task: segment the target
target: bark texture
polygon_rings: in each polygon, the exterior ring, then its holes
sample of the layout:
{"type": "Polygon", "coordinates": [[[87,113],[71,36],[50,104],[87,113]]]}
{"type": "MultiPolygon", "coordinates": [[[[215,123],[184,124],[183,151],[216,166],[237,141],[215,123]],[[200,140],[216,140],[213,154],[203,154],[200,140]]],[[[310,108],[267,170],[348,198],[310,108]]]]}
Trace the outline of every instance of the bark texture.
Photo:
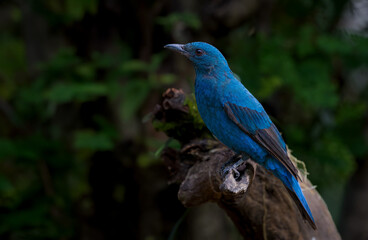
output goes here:
{"type": "MultiPolygon", "coordinates": [[[[171,128],[167,133],[182,142],[183,146],[179,151],[168,147],[162,152],[162,157],[171,174],[171,182],[180,183],[178,197],[184,206],[191,207],[208,202],[215,202],[227,213],[245,239],[341,239],[325,203],[311,183],[305,178],[301,186],[316,221],[317,230],[313,230],[308,223],[304,221],[296,206],[290,197],[280,180],[275,177],[261,166],[250,160],[242,164],[238,167],[241,177],[236,180],[231,172],[225,176],[220,175],[221,166],[234,155],[232,151],[218,141],[210,139],[189,139],[184,136],[186,132],[180,132],[180,122],[184,119],[188,120],[189,110],[184,104],[185,95],[181,90],[169,89],[164,93],[162,104],[157,106],[155,110],[155,120],[168,124],[175,122],[178,132],[171,128]]],[[[190,131],[190,125],[185,121],[186,131],[190,131]]],[[[197,129],[197,134],[189,133],[190,136],[200,135],[197,129]]]]}

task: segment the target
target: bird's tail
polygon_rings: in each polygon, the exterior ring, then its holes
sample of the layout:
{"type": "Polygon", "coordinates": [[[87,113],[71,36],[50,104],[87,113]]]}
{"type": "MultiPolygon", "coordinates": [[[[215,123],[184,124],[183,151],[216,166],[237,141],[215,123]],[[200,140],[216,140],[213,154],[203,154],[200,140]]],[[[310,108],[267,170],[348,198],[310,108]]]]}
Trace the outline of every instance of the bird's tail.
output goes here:
{"type": "Polygon", "coordinates": [[[314,230],[315,228],[316,230],[316,225],[310,209],[300,187],[298,180],[291,176],[286,184],[284,181],[284,183],[290,195],[296,204],[304,219],[307,220],[314,230]]]}

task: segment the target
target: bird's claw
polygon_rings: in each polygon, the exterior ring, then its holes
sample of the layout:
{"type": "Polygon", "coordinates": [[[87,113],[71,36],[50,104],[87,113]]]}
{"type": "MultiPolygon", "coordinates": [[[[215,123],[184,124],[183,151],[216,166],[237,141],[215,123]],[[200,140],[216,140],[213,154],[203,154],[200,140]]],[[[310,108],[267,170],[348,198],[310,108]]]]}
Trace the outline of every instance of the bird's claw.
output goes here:
{"type": "Polygon", "coordinates": [[[236,181],[240,180],[241,176],[240,172],[236,169],[246,160],[243,160],[248,158],[246,158],[240,154],[236,154],[238,155],[235,155],[221,167],[221,171],[220,174],[223,180],[229,173],[232,173],[233,176],[236,181]]]}
{"type": "Polygon", "coordinates": [[[231,170],[233,170],[233,176],[235,180],[238,180],[240,176],[240,175],[239,171],[235,168],[231,170]]]}

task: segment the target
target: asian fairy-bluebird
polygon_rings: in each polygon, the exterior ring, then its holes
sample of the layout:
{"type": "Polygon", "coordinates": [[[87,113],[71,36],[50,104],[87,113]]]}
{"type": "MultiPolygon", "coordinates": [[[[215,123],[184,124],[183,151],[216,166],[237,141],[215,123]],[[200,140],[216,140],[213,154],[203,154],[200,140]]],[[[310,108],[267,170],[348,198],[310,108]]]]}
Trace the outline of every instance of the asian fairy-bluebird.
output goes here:
{"type": "MultiPolygon", "coordinates": [[[[302,215],[315,230],[316,226],[311,211],[303,194],[298,181],[298,170],[293,164],[288,156],[286,145],[277,128],[272,122],[264,109],[257,99],[253,96],[235,76],[229,67],[226,60],[219,50],[209,44],[202,42],[194,42],[186,44],[169,44],[164,47],[180,53],[188,58],[193,64],[196,72],[195,87],[195,95],[199,112],[204,122],[208,128],[219,140],[238,154],[243,155],[243,159],[247,159],[244,156],[248,156],[259,164],[263,166],[281,180],[296,204],[302,215]]],[[[237,164],[233,164],[233,168],[236,168],[237,164]]]]}

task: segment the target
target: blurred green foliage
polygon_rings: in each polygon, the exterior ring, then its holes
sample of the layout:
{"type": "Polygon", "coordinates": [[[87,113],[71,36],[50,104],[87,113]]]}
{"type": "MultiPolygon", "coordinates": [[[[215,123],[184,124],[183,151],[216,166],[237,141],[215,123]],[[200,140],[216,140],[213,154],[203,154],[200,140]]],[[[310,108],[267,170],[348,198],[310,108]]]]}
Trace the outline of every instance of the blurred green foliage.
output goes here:
{"type": "MultiPolygon", "coordinates": [[[[25,37],[20,33],[26,18],[24,10],[17,4],[0,3],[9,8],[10,16],[0,34],[0,239],[75,239],[78,217],[76,212],[89,213],[93,208],[91,183],[89,177],[92,157],[101,152],[124,151],[124,155],[133,150],[134,154],[120,161],[128,167],[136,166],[143,171],[161,163],[159,159],[160,152],[167,146],[179,148],[181,143],[172,139],[165,141],[145,129],[142,120],[148,111],[145,106],[152,104],[165,89],[178,81],[173,74],[167,73],[167,66],[177,64],[167,62],[167,53],[157,49],[145,62],[138,57],[138,44],[127,44],[132,34],[142,37],[139,21],[134,22],[134,33],[126,33],[132,29],[122,29],[127,39],[114,41],[112,51],[94,51],[86,53],[69,44],[63,43],[49,60],[37,65],[36,69],[30,69],[33,64],[25,37]],[[127,143],[128,149],[120,149],[122,143],[127,143]]],[[[368,155],[367,136],[363,134],[367,120],[368,88],[354,89],[351,78],[354,72],[368,65],[368,42],[366,37],[351,35],[333,30],[344,4],[331,1],[282,1],[276,4],[270,30],[250,35],[254,26],[247,22],[230,30],[228,35],[213,42],[224,52],[234,72],[238,74],[247,88],[262,102],[283,134],[294,155],[306,163],[311,180],[326,199],[335,216],[340,206],[333,206],[333,201],[329,199],[330,189],[340,188],[340,195],[332,194],[335,199],[341,199],[341,188],[354,171],[358,161],[366,161],[368,155]]],[[[106,23],[100,23],[91,17],[97,14],[102,4],[99,0],[67,1],[58,1],[31,0],[29,10],[41,15],[52,34],[73,35],[87,26],[94,25],[89,31],[101,31],[104,38],[106,23]]],[[[152,24],[161,28],[152,38],[155,43],[179,24],[196,33],[208,34],[199,15],[191,12],[169,12],[155,18],[152,24]]],[[[112,197],[119,203],[123,204],[129,196],[129,186],[142,176],[138,174],[130,183],[117,183],[114,187],[112,197]]],[[[199,132],[204,131],[204,126],[197,111],[194,99],[188,98],[186,102],[192,117],[188,121],[196,126],[199,132]]],[[[175,124],[163,125],[156,121],[153,126],[165,132],[177,128],[175,124]]],[[[119,22],[120,18],[113,18],[113,22],[119,22]]],[[[36,26],[33,32],[38,33],[36,26]]]]}
{"type": "Polygon", "coordinates": [[[52,24],[58,23],[65,24],[69,24],[76,21],[81,20],[84,16],[88,14],[92,14],[92,15],[96,13],[98,9],[98,0],[82,0],[78,1],[68,0],[65,1],[61,0],[57,0],[53,1],[32,1],[33,6],[39,11],[46,15],[49,19],[52,24]]]}
{"type": "MultiPolygon", "coordinates": [[[[92,193],[88,181],[88,159],[98,151],[113,151],[124,137],[118,134],[120,125],[135,121],[140,121],[144,117],[139,112],[152,91],[160,92],[175,81],[174,75],[157,72],[164,58],[163,54],[152,55],[150,63],[133,58],[130,47],[119,43],[120,49],[113,53],[94,52],[89,59],[81,59],[73,48],[62,48],[49,60],[39,65],[37,69],[37,77],[33,78],[27,74],[24,39],[14,34],[14,36],[4,32],[0,36],[0,96],[6,115],[0,118],[0,208],[2,213],[0,217],[0,238],[23,239],[60,239],[71,238],[75,233],[73,210],[77,201],[92,193]],[[81,122],[80,111],[88,104],[95,104],[104,98],[112,108],[117,107],[116,121],[102,113],[91,116],[89,125],[81,122]]],[[[86,13],[97,12],[97,1],[67,1],[62,9],[59,1],[48,3],[49,14],[64,14],[67,22],[80,20],[86,13]]],[[[141,152],[136,163],[142,167],[157,163],[159,157],[152,152],[164,143],[157,141],[145,141],[152,150],[141,152]]],[[[113,197],[121,202],[124,198],[124,186],[119,185],[113,197]]]]}

